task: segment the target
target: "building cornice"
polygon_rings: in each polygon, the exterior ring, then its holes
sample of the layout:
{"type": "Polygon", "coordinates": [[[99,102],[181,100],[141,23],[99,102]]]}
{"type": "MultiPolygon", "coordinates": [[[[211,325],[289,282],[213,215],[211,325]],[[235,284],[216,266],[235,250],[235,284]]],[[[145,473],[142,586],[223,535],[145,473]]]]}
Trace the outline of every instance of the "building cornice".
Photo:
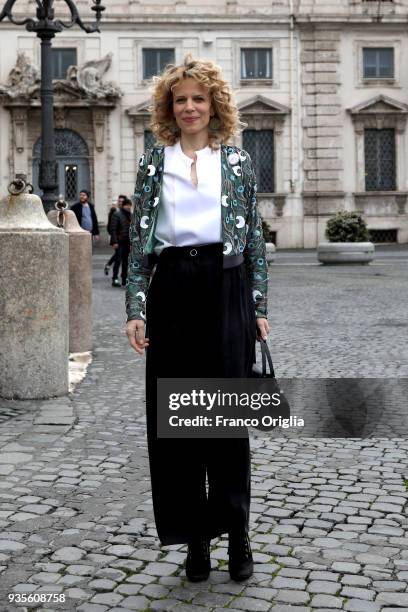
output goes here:
{"type": "MultiPolygon", "coordinates": [[[[145,31],[147,26],[151,29],[162,29],[164,25],[175,29],[187,27],[191,30],[198,29],[214,29],[229,28],[242,30],[249,26],[263,29],[271,25],[274,29],[290,27],[292,20],[290,14],[268,15],[219,15],[163,14],[132,16],[114,15],[104,19],[101,29],[101,35],[105,31],[122,31],[130,32],[140,30],[145,31]]],[[[311,15],[293,14],[293,20],[299,29],[322,26],[326,27],[347,25],[352,26],[370,25],[383,27],[385,26],[406,28],[408,17],[408,14],[388,15],[380,17],[373,15],[315,14],[311,15]]],[[[3,21],[0,25],[0,31],[21,31],[21,27],[3,21]]],[[[78,30],[72,30],[69,34],[80,37],[85,34],[78,30]]]]}

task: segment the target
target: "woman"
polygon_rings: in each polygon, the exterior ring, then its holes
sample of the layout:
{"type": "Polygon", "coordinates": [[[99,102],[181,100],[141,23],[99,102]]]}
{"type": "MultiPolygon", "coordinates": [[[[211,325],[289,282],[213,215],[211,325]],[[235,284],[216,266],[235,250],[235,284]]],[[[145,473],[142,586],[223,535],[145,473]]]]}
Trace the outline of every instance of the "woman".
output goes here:
{"type": "Polygon", "coordinates": [[[248,534],[250,495],[250,456],[248,439],[170,439],[156,438],[156,384],[158,378],[248,377],[254,360],[256,336],[266,339],[269,329],[266,317],[267,269],[261,222],[257,209],[255,176],[249,155],[236,147],[224,144],[239,130],[238,111],[219,67],[209,61],[195,60],[187,56],[182,66],[169,66],[154,82],[151,129],[160,144],[141,156],[136,184],[135,207],[130,230],[131,244],[126,298],[127,314],[126,332],[131,346],[140,354],[146,348],[146,390],[147,432],[154,512],[158,534],[163,545],[187,543],[186,575],[192,581],[206,580],[210,571],[209,541],[226,532],[229,537],[229,571],[233,580],[244,580],[252,574],[253,564],[248,534]]]}

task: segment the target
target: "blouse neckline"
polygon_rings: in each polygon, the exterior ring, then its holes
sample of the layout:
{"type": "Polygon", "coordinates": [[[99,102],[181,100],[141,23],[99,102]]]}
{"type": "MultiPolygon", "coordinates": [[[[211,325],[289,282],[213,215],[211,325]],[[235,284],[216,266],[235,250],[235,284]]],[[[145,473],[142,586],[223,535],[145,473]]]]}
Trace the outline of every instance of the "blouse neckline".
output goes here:
{"type": "MultiPolygon", "coordinates": [[[[175,149],[179,156],[191,165],[194,161],[194,160],[183,152],[180,141],[177,141],[175,145],[175,149]]],[[[198,160],[212,153],[212,150],[208,144],[207,146],[201,149],[195,151],[198,160]]]]}

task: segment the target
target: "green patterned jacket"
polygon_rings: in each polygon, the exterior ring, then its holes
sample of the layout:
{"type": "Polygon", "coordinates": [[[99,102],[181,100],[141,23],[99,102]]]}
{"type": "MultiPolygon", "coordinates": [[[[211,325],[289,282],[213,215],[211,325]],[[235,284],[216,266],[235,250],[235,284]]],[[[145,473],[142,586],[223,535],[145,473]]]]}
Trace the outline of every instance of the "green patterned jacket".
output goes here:
{"type": "MultiPolygon", "coordinates": [[[[249,274],[256,316],[267,317],[267,292],[268,274],[261,220],[258,212],[256,196],[256,179],[249,153],[234,146],[221,145],[221,184],[222,236],[224,256],[243,254],[249,274]]],[[[145,303],[152,270],[146,263],[146,255],[153,253],[155,244],[155,229],[163,175],[164,157],[164,146],[155,146],[140,157],[135,192],[135,203],[130,230],[130,250],[126,291],[126,302],[127,320],[138,319],[145,319],[145,303]]]]}

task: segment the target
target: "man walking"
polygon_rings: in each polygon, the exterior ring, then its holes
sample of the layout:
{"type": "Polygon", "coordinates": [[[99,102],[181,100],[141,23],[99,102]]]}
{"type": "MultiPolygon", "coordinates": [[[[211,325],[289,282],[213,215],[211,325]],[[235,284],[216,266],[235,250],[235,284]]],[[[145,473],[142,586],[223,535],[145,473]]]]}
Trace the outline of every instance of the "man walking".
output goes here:
{"type": "Polygon", "coordinates": [[[118,255],[113,267],[112,286],[116,287],[125,286],[127,277],[128,260],[130,248],[130,242],[129,231],[131,220],[131,209],[132,203],[130,199],[126,197],[122,204],[122,207],[113,214],[111,225],[111,237],[112,247],[118,251],[118,255]],[[121,284],[118,279],[118,273],[121,264],[121,284]]]}
{"type": "Polygon", "coordinates": [[[71,209],[76,215],[79,225],[85,230],[90,232],[96,241],[98,241],[100,237],[99,231],[99,227],[94,205],[89,200],[89,191],[85,190],[81,190],[79,194],[79,202],[72,205],[71,209]]]}
{"type": "MultiPolygon", "coordinates": [[[[109,235],[109,245],[111,246],[113,245],[112,238],[112,232],[111,228],[112,222],[112,218],[115,212],[122,207],[123,203],[127,198],[127,195],[120,194],[115,202],[114,200],[111,207],[108,215],[107,228],[107,232],[109,235]]],[[[109,274],[109,269],[112,264],[117,260],[118,256],[118,249],[114,249],[114,251],[108,262],[104,265],[104,272],[107,277],[109,274]]]]}

